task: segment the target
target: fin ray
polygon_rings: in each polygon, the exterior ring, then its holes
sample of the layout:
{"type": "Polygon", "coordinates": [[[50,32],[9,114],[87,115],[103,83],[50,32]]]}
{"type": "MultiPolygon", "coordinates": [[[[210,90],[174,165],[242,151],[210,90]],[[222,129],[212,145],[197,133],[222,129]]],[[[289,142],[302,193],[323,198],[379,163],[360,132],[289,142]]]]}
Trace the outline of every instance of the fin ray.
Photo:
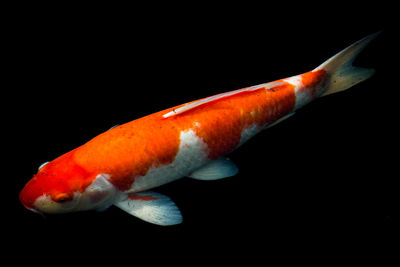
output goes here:
{"type": "Polygon", "coordinates": [[[200,180],[216,180],[233,176],[237,174],[238,173],[238,169],[236,165],[230,160],[226,158],[222,158],[220,159],[211,161],[198,169],[189,175],[188,176],[188,177],[200,180]]]}
{"type": "Polygon", "coordinates": [[[362,50],[374,39],[375,39],[380,32],[370,35],[360,40],[349,46],[326,61],[314,70],[323,70],[327,72],[330,76],[329,83],[325,92],[320,96],[324,96],[346,90],[347,89],[371,77],[375,73],[374,69],[363,68],[359,67],[354,67],[352,64],[355,59],[362,50]]]}
{"type": "Polygon", "coordinates": [[[173,225],[178,224],[182,222],[182,216],[179,210],[173,201],[168,197],[164,195],[150,191],[146,191],[144,192],[127,194],[126,198],[114,204],[114,205],[130,214],[143,220],[147,222],[163,226],[173,225]]]}

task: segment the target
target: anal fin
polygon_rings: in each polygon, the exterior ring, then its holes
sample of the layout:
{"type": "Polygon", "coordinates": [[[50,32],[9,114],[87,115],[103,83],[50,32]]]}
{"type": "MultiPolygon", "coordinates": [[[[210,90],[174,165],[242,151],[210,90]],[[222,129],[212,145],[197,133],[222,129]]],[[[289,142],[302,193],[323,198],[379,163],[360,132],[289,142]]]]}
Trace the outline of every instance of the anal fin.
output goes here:
{"type": "Polygon", "coordinates": [[[182,222],[182,216],[179,210],[173,201],[168,197],[164,195],[150,191],[144,191],[146,192],[134,193],[128,194],[124,199],[114,204],[114,205],[130,214],[143,220],[155,224],[165,226],[178,224],[182,222]]]}
{"type": "Polygon", "coordinates": [[[276,125],[289,118],[295,114],[295,112],[291,112],[293,113],[290,113],[282,117],[270,124],[265,127],[265,129],[271,128],[272,127],[276,125]]]}

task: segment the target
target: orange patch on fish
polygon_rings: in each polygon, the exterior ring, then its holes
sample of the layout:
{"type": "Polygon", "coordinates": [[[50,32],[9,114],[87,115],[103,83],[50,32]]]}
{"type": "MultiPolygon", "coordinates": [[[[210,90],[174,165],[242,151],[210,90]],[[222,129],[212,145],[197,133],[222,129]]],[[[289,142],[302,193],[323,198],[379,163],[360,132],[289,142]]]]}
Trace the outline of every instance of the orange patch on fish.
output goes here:
{"type": "Polygon", "coordinates": [[[176,122],[180,125],[187,125],[194,121],[201,125],[207,125],[207,127],[197,127],[193,129],[199,137],[206,143],[209,150],[208,158],[212,159],[216,159],[232,151],[239,143],[243,129],[255,123],[261,126],[278,118],[292,111],[295,103],[294,86],[287,83],[283,83],[267,90],[263,87],[253,91],[243,91],[196,107],[190,110],[167,119],[164,121],[171,120],[176,122]]]}
{"type": "Polygon", "coordinates": [[[129,190],[136,176],[144,176],[151,167],[156,167],[172,162],[178,152],[180,140],[179,137],[179,131],[174,124],[166,122],[161,123],[159,117],[153,114],[120,126],[114,128],[98,136],[76,150],[74,158],[79,164],[90,170],[100,173],[106,173],[111,175],[110,181],[121,190],[129,190]]]}

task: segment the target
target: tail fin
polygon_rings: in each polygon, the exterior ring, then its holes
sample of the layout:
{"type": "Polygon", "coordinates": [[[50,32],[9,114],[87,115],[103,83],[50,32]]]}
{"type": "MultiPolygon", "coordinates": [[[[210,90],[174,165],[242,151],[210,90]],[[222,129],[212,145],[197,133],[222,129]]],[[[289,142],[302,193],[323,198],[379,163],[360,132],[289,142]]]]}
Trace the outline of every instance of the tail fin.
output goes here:
{"type": "Polygon", "coordinates": [[[360,52],[379,34],[379,32],[370,35],[356,42],[335,55],[316,68],[315,70],[325,70],[330,76],[329,84],[327,86],[327,90],[321,95],[323,96],[338,92],[343,91],[371,77],[375,73],[375,69],[371,69],[356,67],[352,66],[353,61],[360,52]]]}

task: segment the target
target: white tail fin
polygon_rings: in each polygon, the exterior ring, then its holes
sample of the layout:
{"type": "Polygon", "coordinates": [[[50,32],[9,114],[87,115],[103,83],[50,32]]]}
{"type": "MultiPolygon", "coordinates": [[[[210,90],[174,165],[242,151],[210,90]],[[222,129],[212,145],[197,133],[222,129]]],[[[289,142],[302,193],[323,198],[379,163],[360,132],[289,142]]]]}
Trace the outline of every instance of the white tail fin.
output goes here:
{"type": "Polygon", "coordinates": [[[353,61],[360,52],[380,33],[372,34],[356,42],[335,55],[316,68],[315,70],[325,70],[330,76],[329,82],[326,91],[321,95],[323,96],[338,92],[343,91],[369,78],[374,74],[375,70],[371,69],[356,67],[352,66],[353,61]]]}

